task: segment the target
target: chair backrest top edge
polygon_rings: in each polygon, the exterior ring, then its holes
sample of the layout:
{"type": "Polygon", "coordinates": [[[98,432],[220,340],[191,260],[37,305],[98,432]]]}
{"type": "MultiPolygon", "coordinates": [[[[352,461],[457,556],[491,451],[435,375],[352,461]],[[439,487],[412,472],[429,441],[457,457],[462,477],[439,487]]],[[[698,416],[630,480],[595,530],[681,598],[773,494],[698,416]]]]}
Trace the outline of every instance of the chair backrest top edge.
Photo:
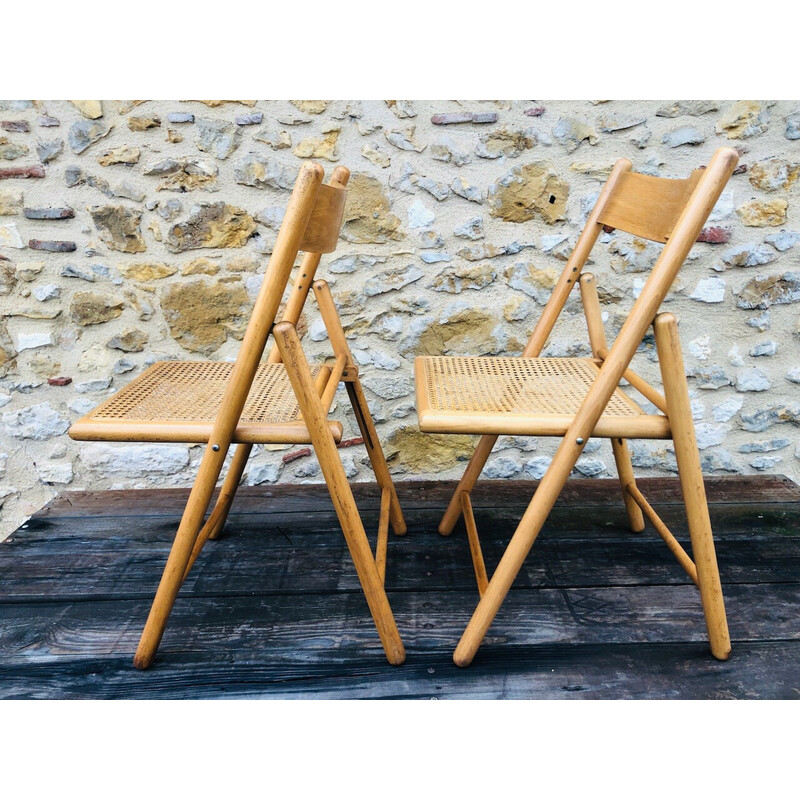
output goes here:
{"type": "Polygon", "coordinates": [[[666,243],[683,210],[702,176],[703,168],[694,170],[687,178],[664,178],[637,172],[627,171],[619,176],[612,191],[599,213],[598,220],[601,224],[656,242],[666,243]]]}

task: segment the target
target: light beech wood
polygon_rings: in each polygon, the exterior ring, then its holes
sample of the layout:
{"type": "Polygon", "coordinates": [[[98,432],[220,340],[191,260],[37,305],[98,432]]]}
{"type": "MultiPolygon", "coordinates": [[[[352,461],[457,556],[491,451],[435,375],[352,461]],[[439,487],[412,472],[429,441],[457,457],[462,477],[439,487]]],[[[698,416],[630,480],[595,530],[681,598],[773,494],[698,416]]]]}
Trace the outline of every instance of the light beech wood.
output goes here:
{"type": "Polygon", "coordinates": [[[208,539],[216,539],[223,528],[250,455],[252,446],[248,443],[237,445],[231,462],[222,485],[214,510],[198,535],[199,548],[196,541],[190,562],[186,569],[187,575],[195,557],[193,552],[202,548],[204,530],[208,527],[208,539]],[[222,505],[223,510],[217,522],[212,526],[210,520],[216,510],[222,505]]]}
{"type": "MultiPolygon", "coordinates": [[[[565,435],[582,400],[599,374],[601,368],[591,359],[534,359],[479,357],[428,357],[415,358],[416,403],[420,429],[427,432],[446,433],[469,433],[547,436],[565,435]],[[509,378],[510,364],[518,367],[509,378]],[[514,381],[518,384],[513,390],[505,388],[514,381]],[[563,413],[556,413],[560,405],[563,413]]],[[[670,438],[669,419],[663,415],[648,415],[623,392],[615,390],[613,408],[608,408],[598,421],[592,435],[601,437],[670,438]]]]}
{"type": "Polygon", "coordinates": [[[661,313],[655,319],[654,325],[656,344],[665,392],[673,427],[673,439],[681,486],[685,504],[697,578],[712,652],[717,659],[724,660],[730,656],[731,645],[705,490],[693,422],[676,318],[672,313],[661,313]]]}
{"type": "Polygon", "coordinates": [[[583,273],[579,281],[582,305],[587,325],[589,340],[592,351],[594,357],[599,358],[600,350],[607,350],[607,343],[595,278],[592,273],[583,273]]]}
{"type": "Polygon", "coordinates": [[[460,497],[462,512],[465,522],[472,561],[480,598],[484,595],[488,582],[487,574],[469,492],[462,492],[460,497]]]}
{"type": "Polygon", "coordinates": [[[313,283],[313,289],[319,310],[334,353],[338,356],[344,354],[347,358],[348,366],[357,370],[338,315],[328,283],[323,280],[318,280],[313,283]]]}
{"type": "Polygon", "coordinates": [[[336,359],[335,364],[322,397],[322,403],[326,416],[330,409],[338,386],[347,368],[347,354],[339,354],[336,359]]]}
{"type": "MultiPolygon", "coordinates": [[[[352,361],[349,351],[337,354],[333,366],[309,367],[302,354],[295,334],[290,347],[291,364],[281,365],[282,349],[273,346],[266,364],[260,363],[299,250],[306,249],[283,312],[292,333],[301,313],[322,254],[335,249],[341,223],[349,172],[344,166],[335,168],[330,185],[322,185],[323,169],[317,164],[306,164],[300,170],[235,364],[207,362],[159,362],[72,426],[69,435],[79,439],[203,443],[207,445],[134,659],[135,667],[146,668],[152,663],[176,595],[207,540],[217,536],[225,523],[254,443],[311,443],[316,449],[328,484],[339,497],[350,492],[336,446],[342,435],[341,423],[325,419],[337,388],[352,361]],[[230,446],[238,443],[217,500],[207,519],[203,521],[230,446]]],[[[354,503],[339,503],[343,526],[390,662],[401,663],[405,655],[382,586],[376,595],[377,570],[370,554],[370,567],[364,565],[363,545],[366,540],[354,503]]],[[[398,503],[385,461],[379,467],[388,521],[392,497],[398,503]]],[[[384,457],[378,444],[369,452],[374,465],[384,457]]],[[[402,523],[399,503],[392,514],[402,523]]],[[[360,414],[370,415],[364,399],[360,414]]]]}
{"type": "Polygon", "coordinates": [[[626,485],[625,490],[647,516],[660,536],[694,583],[698,586],[698,581],[696,567],[687,553],[635,484],[632,482],[626,485]]]}
{"type": "MultiPolygon", "coordinates": [[[[580,280],[581,298],[587,325],[590,343],[594,357],[607,358],[607,343],[595,278],[591,273],[584,273],[580,280]]],[[[630,527],[633,532],[640,532],[644,530],[645,524],[642,511],[626,491],[626,485],[636,483],[630,453],[624,437],[611,437],[612,449],[622,490],[623,500],[625,504],[630,527]]],[[[626,370],[626,376],[631,370],[626,370]]]]}
{"type": "Polygon", "coordinates": [[[332,185],[321,185],[299,249],[307,252],[322,253],[332,253],[336,248],[346,200],[346,192],[332,185]]]}
{"type": "Polygon", "coordinates": [[[686,179],[668,179],[632,172],[621,177],[618,188],[607,201],[602,209],[599,219],[602,224],[654,241],[665,243],[671,234],[702,174],[703,170],[696,170],[686,179]]]}
{"type": "Polygon", "coordinates": [[[633,469],[630,451],[626,439],[621,437],[610,437],[612,450],[619,479],[622,489],[623,501],[625,505],[630,529],[635,533],[641,533],[645,527],[644,517],[640,508],[631,498],[625,490],[625,486],[629,484],[635,484],[635,475],[633,469]]]}
{"type": "MultiPolygon", "coordinates": [[[[667,242],[613,346],[606,350],[598,306],[591,297],[593,287],[588,286],[587,318],[596,356],[601,359],[596,376],[563,432],[563,438],[454,652],[454,662],[460,666],[469,665],[590,436],[599,434],[598,428],[637,349],[706,220],[737,163],[738,155],[732,148],[722,148],[715,153],[706,169],[681,182],[652,184],[628,179],[630,161],[618,161],[595,207],[523,356],[538,355],[604,223],[647,237],[661,236],[667,242]],[[662,218],[648,227],[631,209],[636,205],[645,206],[650,188],[659,201],[648,213],[662,218]]],[[[667,415],[650,419],[662,419],[679,452],[679,438],[686,483],[684,495],[696,532],[692,538],[712,651],[718,658],[725,657],[725,641],[720,624],[721,590],[709,554],[714,555],[710,529],[704,522],[701,510],[707,512],[688,402],[688,394],[676,335],[673,351],[661,359],[667,415]],[[668,389],[667,370],[673,377],[668,389]],[[699,550],[706,563],[701,569],[699,550]],[[693,451],[693,461],[689,463],[689,451],[693,451]]],[[[494,442],[482,441],[456,494],[459,507],[462,495],[472,487],[494,442]]],[[[497,424],[488,430],[483,416],[473,433],[529,433],[529,427],[497,424]]],[[[634,487],[632,470],[617,441],[621,481],[634,487]]],[[[439,529],[449,530],[459,513],[451,503],[439,529]]],[[[448,426],[467,433],[472,414],[461,414],[463,425],[451,419],[448,426]]],[[[619,430],[609,435],[621,440],[631,434],[619,430]]],[[[500,413],[512,422],[517,414],[500,413]]],[[[634,496],[626,493],[626,507],[634,496]]]]}
{"type": "Polygon", "coordinates": [[[382,491],[388,491],[390,498],[390,519],[393,532],[397,535],[404,535],[407,530],[395,488],[368,406],[360,381],[358,371],[348,344],[327,282],[320,280],[314,282],[314,293],[334,351],[338,356],[345,355],[347,360],[347,368],[343,377],[350,402],[370,460],[371,466],[377,482],[382,491]]]}
{"type": "Polygon", "coordinates": [[[386,565],[387,561],[388,545],[389,516],[391,500],[391,496],[388,489],[383,489],[381,493],[381,499],[376,547],[376,564],[381,581],[385,586],[386,565]]]}
{"type": "Polygon", "coordinates": [[[275,316],[324,174],[320,165],[306,163],[300,171],[245,335],[205,449],[191,493],[134,658],[134,666],[142,669],[150,666],[162,637],[166,623],[183,579],[196,538],[230,445],[275,316]]]}
{"type": "MultiPolygon", "coordinates": [[[[321,259],[322,253],[313,251],[304,253],[295,281],[280,319],[291,322],[296,328],[321,259]]],[[[338,165],[332,172],[329,184],[335,188],[345,190],[349,181],[350,171],[346,166],[338,165]]],[[[280,355],[277,344],[273,344],[268,359],[269,363],[280,363],[280,355]]]]}
{"type": "MultiPolygon", "coordinates": [[[[237,431],[234,435],[234,441],[239,441],[214,508],[203,527],[199,532],[184,574],[185,579],[207,539],[217,539],[224,526],[247,463],[252,450],[253,442],[241,442],[241,434],[237,425],[237,431]]],[[[321,259],[321,252],[306,252],[303,257],[298,278],[285,308],[284,318],[296,325],[305,303],[310,285],[321,259]]],[[[331,175],[330,185],[344,190],[349,179],[349,170],[343,166],[338,166],[331,175]]],[[[342,432],[342,424],[333,422],[330,427],[337,442],[341,440],[342,432]]],[[[280,357],[277,345],[273,345],[267,363],[279,363],[280,357]]],[[[273,430],[269,443],[276,443],[274,437],[281,434],[273,430]]],[[[319,374],[323,380],[326,376],[322,368],[319,374]]],[[[323,386],[317,381],[317,388],[321,391],[323,386]]]]}
{"type": "MultiPolygon", "coordinates": [[[[636,373],[628,367],[623,374],[624,379],[627,381],[663,413],[667,413],[666,401],[662,394],[659,392],[636,373]]],[[[598,356],[602,362],[608,357],[608,351],[607,347],[603,347],[598,352],[598,356]]]]}
{"type": "MultiPolygon", "coordinates": [[[[631,170],[632,164],[628,159],[618,159],[598,198],[596,205],[588,217],[587,222],[543,311],[522,354],[523,357],[539,357],[563,308],[579,278],[582,270],[603,227],[599,219],[602,209],[617,186],[622,176],[631,170]]],[[[497,440],[497,435],[483,435],[480,440],[439,524],[439,533],[449,536],[461,513],[460,494],[473,488],[497,440]]]]}
{"type": "Polygon", "coordinates": [[[279,322],[274,329],[274,334],[311,435],[316,454],[360,581],[388,660],[393,664],[401,664],[405,659],[405,651],[391,611],[384,587],[334,441],[327,426],[324,411],[313,383],[307,362],[294,327],[290,322],[279,322]]]}

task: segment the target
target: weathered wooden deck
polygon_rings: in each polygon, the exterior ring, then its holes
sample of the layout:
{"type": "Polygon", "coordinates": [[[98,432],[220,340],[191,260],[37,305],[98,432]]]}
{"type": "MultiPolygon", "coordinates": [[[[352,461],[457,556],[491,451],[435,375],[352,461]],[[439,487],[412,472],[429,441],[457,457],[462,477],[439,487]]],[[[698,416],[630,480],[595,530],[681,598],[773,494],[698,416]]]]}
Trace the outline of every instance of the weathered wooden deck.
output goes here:
{"type": "MultiPolygon", "coordinates": [[[[217,698],[222,697],[373,698],[800,698],[800,488],[783,477],[709,478],[707,484],[733,644],[733,658],[722,664],[709,656],[698,593],[651,527],[638,536],[627,532],[616,481],[582,480],[569,483],[471,668],[454,667],[451,654],[477,600],[463,526],[447,539],[436,534],[436,525],[453,483],[413,482],[398,486],[410,533],[390,541],[387,589],[409,657],[401,668],[386,664],[324,486],[241,489],[224,538],[208,545],[181,591],[153,669],[138,673],[130,664],[187,492],[182,490],[71,492],[57,498],[0,546],[0,698],[217,698]]],[[[532,483],[482,482],[474,495],[475,512],[490,570],[530,497],[532,483]]],[[[639,485],[682,541],[687,539],[677,480],[645,478],[639,485]]],[[[376,526],[379,499],[374,486],[359,485],[355,491],[368,526],[376,526]]]]}

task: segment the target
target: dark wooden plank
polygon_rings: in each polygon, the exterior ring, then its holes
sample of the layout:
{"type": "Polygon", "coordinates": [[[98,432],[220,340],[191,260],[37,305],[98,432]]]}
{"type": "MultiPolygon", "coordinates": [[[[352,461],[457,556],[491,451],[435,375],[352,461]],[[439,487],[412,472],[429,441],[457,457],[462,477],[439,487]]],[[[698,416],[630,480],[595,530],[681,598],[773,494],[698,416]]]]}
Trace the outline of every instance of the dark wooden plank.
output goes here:
{"type": "MultiPolygon", "coordinates": [[[[7,564],[0,586],[0,603],[43,600],[151,599],[168,554],[173,528],[166,535],[151,539],[131,535],[130,529],[119,530],[114,537],[90,536],[55,541],[38,539],[30,543],[23,535],[0,547],[0,568],[7,564]]],[[[267,525],[255,531],[234,520],[228,538],[208,544],[182,589],[182,596],[327,593],[360,590],[348,551],[338,527],[320,532],[311,518],[289,536],[267,525]]],[[[661,585],[689,583],[689,579],[654,531],[633,535],[604,529],[582,537],[563,537],[560,531],[545,531],[535,545],[515,584],[520,587],[661,585]]],[[[391,540],[386,584],[390,591],[472,591],[474,578],[464,531],[445,537],[412,525],[408,536],[391,540]]],[[[794,516],[795,536],[778,536],[770,529],[734,536],[725,531],[718,535],[717,550],[723,584],[800,582],[800,513],[794,516]]],[[[499,560],[512,527],[494,526],[484,519],[483,551],[490,571],[499,560]]],[[[680,539],[689,547],[685,525],[675,529],[680,539]]],[[[75,526],[97,524],[97,519],[75,521],[75,526]]]]}
{"type": "MultiPolygon", "coordinates": [[[[90,491],[65,491],[45,506],[35,517],[66,517],[90,514],[117,515],[180,515],[188,497],[188,489],[149,489],[94,492],[90,491]]],[[[781,502],[800,503],[800,487],[785,476],[706,476],[705,481],[709,503],[781,502]]],[[[330,503],[325,486],[321,484],[303,484],[253,487],[241,487],[237,493],[236,508],[239,513],[299,510],[305,512],[330,509],[330,503]]],[[[557,504],[567,506],[617,506],[621,501],[617,480],[606,479],[575,479],[567,483],[557,504]]],[[[498,507],[510,499],[516,504],[528,500],[538,485],[537,481],[480,481],[473,492],[473,506],[478,507],[498,507]]],[[[410,503],[419,508],[444,509],[457,484],[453,481],[400,481],[397,486],[401,503],[410,503]]],[[[637,483],[653,505],[661,503],[682,503],[677,478],[641,478],[637,483]]],[[[357,483],[352,485],[356,500],[367,508],[379,508],[379,494],[374,483],[357,483]]]]}
{"type": "MultiPolygon", "coordinates": [[[[244,488],[224,540],[209,545],[180,595],[154,669],[142,675],[130,662],[187,493],[183,490],[75,494],[57,500],[0,546],[0,697],[622,697],[744,697],[789,698],[800,696],[800,509],[798,488],[784,477],[708,479],[708,488],[734,648],[732,660],[721,664],[709,656],[699,596],[654,533],[629,534],[616,481],[574,481],[554,511],[470,670],[457,670],[450,656],[477,601],[463,529],[444,539],[434,529],[454,483],[400,484],[400,492],[410,525],[409,536],[391,541],[387,587],[410,658],[401,669],[386,664],[324,486],[244,488]]],[[[480,483],[475,506],[488,563],[495,563],[531,494],[532,483],[503,481],[480,483]]],[[[681,540],[688,538],[676,479],[653,479],[643,488],[681,540]]],[[[376,527],[377,495],[373,484],[355,487],[369,529],[376,527]]]]}
{"type": "MultiPolygon", "coordinates": [[[[320,663],[342,659],[353,664],[385,661],[362,594],[341,592],[332,595],[178,598],[159,651],[159,662],[168,665],[176,654],[194,653],[199,660],[264,659],[273,664],[320,663]]],[[[478,655],[493,656],[511,646],[570,644],[626,644],[650,642],[703,643],[707,639],[698,592],[691,586],[511,590],[478,655]]],[[[133,655],[149,605],[146,601],[99,601],[0,605],[0,663],[7,666],[55,661],[66,658],[88,659],[133,655]]],[[[444,661],[452,652],[476,604],[476,592],[392,592],[390,598],[401,635],[409,648],[438,652],[444,661]]],[[[729,585],[726,600],[732,638],[737,641],[800,640],[800,588],[797,584],[729,585]]]]}
{"type": "MultiPolygon", "coordinates": [[[[34,517],[2,543],[10,546],[39,541],[98,538],[172,541],[180,519],[179,515],[136,515],[128,517],[92,514],[73,517],[34,517]]],[[[757,535],[764,532],[796,537],[800,532],[800,505],[762,501],[758,504],[728,503],[708,506],[716,535],[757,535]]],[[[249,537],[261,530],[274,530],[293,541],[309,532],[320,534],[341,535],[334,511],[329,508],[325,510],[289,511],[278,510],[262,513],[231,512],[229,525],[249,530],[249,537]]],[[[555,507],[547,519],[542,535],[557,535],[561,538],[577,537],[584,538],[614,531],[624,542],[630,538],[623,504],[612,507],[555,507]]],[[[526,507],[516,499],[491,508],[475,507],[475,515],[482,537],[497,529],[513,532],[526,507]]],[[[436,534],[439,513],[407,503],[404,510],[409,526],[415,530],[436,534]]],[[[664,522],[678,533],[685,529],[686,519],[683,504],[661,504],[656,508],[664,522]]],[[[378,508],[363,504],[361,509],[366,529],[370,531],[377,529],[378,508]]]]}
{"type": "Polygon", "coordinates": [[[800,641],[736,643],[733,657],[726,662],[714,661],[700,644],[570,645],[509,646],[479,660],[467,669],[457,669],[445,654],[409,650],[407,663],[397,668],[377,661],[279,664],[238,658],[215,660],[176,655],[169,664],[159,663],[146,673],[136,672],[127,657],[98,658],[18,665],[0,664],[0,698],[5,699],[181,699],[185,698],[378,699],[796,699],[800,698],[800,641]]]}

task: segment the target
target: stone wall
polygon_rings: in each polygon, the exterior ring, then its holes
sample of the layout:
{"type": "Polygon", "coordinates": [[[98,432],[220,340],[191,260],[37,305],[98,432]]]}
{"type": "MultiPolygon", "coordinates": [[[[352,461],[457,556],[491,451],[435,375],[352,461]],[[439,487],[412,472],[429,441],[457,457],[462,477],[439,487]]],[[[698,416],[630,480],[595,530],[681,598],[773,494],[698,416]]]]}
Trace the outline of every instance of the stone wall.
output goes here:
{"type": "MultiPolygon", "coordinates": [[[[69,424],[158,359],[234,359],[294,177],[303,159],[348,165],[353,173],[341,244],[319,271],[332,285],[387,452],[398,477],[456,477],[472,448],[470,437],[425,437],[416,430],[411,363],[415,354],[518,354],[614,161],[623,155],[648,174],[681,177],[706,162],[716,147],[732,143],[742,154],[739,167],[667,301],[679,317],[704,469],[711,473],[779,472],[800,478],[798,315],[800,297],[798,187],[800,171],[800,105],[793,102],[721,101],[630,102],[206,101],[7,101],[0,103],[0,526],[6,533],[61,489],[189,485],[202,452],[199,447],[73,443],[65,434],[69,424]]],[[[610,336],[617,332],[659,251],[660,247],[618,232],[604,234],[593,259],[610,336]]],[[[248,484],[321,480],[317,463],[299,448],[258,447],[246,475],[248,484]]],[[[486,468],[490,477],[541,476],[556,442],[505,439],[486,468]]],[[[586,331],[576,296],[547,346],[548,355],[588,355],[586,331]]],[[[676,463],[668,443],[634,442],[635,464],[643,474],[672,474],[676,463]]],[[[590,442],[577,467],[580,476],[614,475],[608,442],[590,442]]],[[[328,356],[324,331],[312,303],[307,307],[304,341],[313,359],[328,356]]],[[[360,447],[342,451],[353,480],[371,479],[360,447]]],[[[646,341],[636,361],[645,378],[659,382],[652,341],[646,341]]],[[[340,397],[348,438],[357,430],[340,397]]]]}

